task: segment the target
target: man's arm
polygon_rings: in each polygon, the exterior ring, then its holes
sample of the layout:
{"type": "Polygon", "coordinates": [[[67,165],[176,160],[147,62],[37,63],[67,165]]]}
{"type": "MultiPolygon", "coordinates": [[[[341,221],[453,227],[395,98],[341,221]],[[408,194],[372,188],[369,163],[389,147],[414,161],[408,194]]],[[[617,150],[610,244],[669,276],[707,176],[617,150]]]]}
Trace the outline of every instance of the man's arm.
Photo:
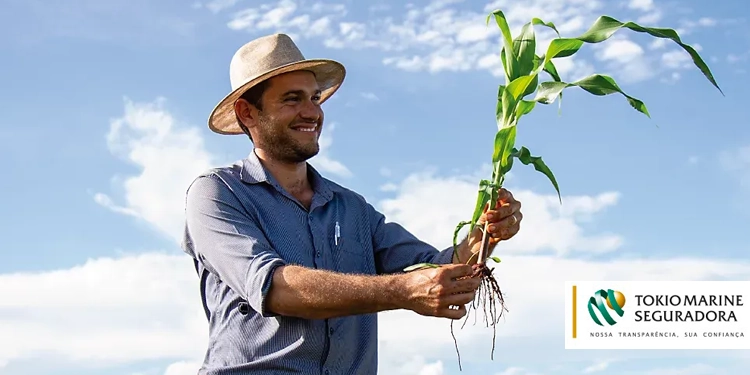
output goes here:
{"type": "Polygon", "coordinates": [[[186,209],[188,233],[196,256],[206,267],[245,299],[254,310],[265,316],[283,315],[312,319],[319,319],[396,309],[409,309],[421,314],[458,319],[465,315],[465,309],[450,309],[451,304],[461,306],[473,300],[479,279],[458,279],[472,274],[472,267],[460,265],[424,270],[407,274],[375,276],[352,275],[312,269],[286,264],[265,238],[253,219],[242,210],[240,202],[228,187],[215,175],[197,179],[189,189],[186,209]]]}
{"type": "Polygon", "coordinates": [[[423,315],[459,319],[467,313],[462,306],[474,300],[474,292],[479,285],[479,278],[456,280],[472,274],[472,267],[464,265],[456,265],[435,269],[428,269],[405,274],[372,276],[345,274],[321,270],[316,270],[294,266],[284,266],[275,272],[271,289],[268,296],[268,309],[282,315],[313,319],[321,319],[399,309],[408,309],[423,315]],[[450,306],[461,306],[451,310],[450,306]]]}

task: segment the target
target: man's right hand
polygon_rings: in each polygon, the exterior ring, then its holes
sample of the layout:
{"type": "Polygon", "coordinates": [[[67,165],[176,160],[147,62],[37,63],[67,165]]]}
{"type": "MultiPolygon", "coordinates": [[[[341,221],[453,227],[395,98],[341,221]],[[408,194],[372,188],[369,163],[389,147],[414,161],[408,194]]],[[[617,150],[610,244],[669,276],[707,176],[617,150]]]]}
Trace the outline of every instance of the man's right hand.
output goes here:
{"type": "Polygon", "coordinates": [[[436,268],[429,268],[410,272],[403,275],[404,307],[425,316],[445,317],[452,319],[459,319],[465,316],[466,312],[465,304],[473,301],[477,289],[480,285],[481,281],[480,277],[471,277],[474,272],[472,266],[463,264],[450,264],[436,268]]]}

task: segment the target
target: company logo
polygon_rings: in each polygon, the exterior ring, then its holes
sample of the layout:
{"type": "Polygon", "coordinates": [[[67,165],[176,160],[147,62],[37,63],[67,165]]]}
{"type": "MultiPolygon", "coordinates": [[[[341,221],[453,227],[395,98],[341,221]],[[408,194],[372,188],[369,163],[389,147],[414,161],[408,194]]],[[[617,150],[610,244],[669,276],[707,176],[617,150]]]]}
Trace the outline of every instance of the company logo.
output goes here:
{"type": "Polygon", "coordinates": [[[611,326],[617,323],[613,318],[611,311],[613,311],[621,318],[624,314],[625,297],[621,292],[610,289],[600,289],[588,300],[588,311],[593,321],[600,326],[604,326],[599,316],[607,323],[611,326]]]}

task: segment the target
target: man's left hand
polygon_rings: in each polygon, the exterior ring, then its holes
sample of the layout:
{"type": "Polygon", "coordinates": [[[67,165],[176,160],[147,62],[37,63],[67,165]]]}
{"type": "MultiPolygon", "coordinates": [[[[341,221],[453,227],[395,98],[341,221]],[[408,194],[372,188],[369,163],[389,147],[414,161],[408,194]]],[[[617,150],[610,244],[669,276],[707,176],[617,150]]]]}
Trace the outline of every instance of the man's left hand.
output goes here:
{"type": "MultiPolygon", "coordinates": [[[[498,199],[493,210],[484,209],[485,211],[479,219],[477,223],[479,227],[474,230],[467,240],[472,254],[477,254],[481,247],[483,234],[480,228],[484,228],[485,223],[489,223],[488,229],[489,241],[488,256],[492,251],[497,243],[502,240],[507,240],[513,237],[518,233],[523,216],[521,212],[521,203],[513,198],[511,193],[504,188],[501,188],[498,193],[498,199]]],[[[475,259],[470,263],[475,263],[475,259]]]]}

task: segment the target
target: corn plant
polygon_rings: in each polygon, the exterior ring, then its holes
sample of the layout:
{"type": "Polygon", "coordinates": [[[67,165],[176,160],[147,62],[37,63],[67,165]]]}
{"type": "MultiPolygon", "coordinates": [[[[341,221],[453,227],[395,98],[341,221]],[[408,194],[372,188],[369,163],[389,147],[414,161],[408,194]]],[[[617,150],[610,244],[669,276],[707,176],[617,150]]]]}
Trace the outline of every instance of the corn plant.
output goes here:
{"type": "MultiPolygon", "coordinates": [[[[501,291],[486,263],[488,259],[499,264],[500,258],[488,256],[489,238],[487,234],[487,224],[480,226],[476,223],[486,209],[496,209],[497,195],[515,159],[526,165],[530,165],[547,177],[555,189],[562,205],[562,200],[559,187],[554,174],[540,156],[534,156],[527,147],[516,147],[515,143],[519,120],[534,109],[537,103],[547,105],[554,103],[556,99],[562,100],[562,93],[567,88],[578,87],[593,95],[600,96],[619,94],[623,96],[631,107],[650,118],[646,105],[640,100],[624,92],[612,77],[600,74],[594,74],[573,82],[565,82],[561,78],[552,60],[571,56],[580,50],[584,43],[599,43],[608,39],[620,29],[626,29],[673,41],[691,56],[693,62],[708,80],[723,94],[707,65],[692,46],[683,43],[675,29],[646,27],[630,22],[621,22],[609,16],[600,16],[589,29],[578,37],[562,38],[553,23],[534,18],[522,27],[519,35],[514,38],[502,10],[495,10],[487,16],[487,26],[493,17],[501,33],[502,46],[500,52],[500,57],[504,70],[505,82],[499,85],[497,97],[496,118],[498,129],[495,136],[492,157],[493,168],[491,178],[480,180],[478,195],[471,219],[458,223],[453,236],[453,246],[455,251],[459,232],[466,225],[471,231],[478,227],[483,231],[482,247],[477,256],[474,277],[481,277],[482,281],[475,300],[469,308],[476,308],[479,302],[484,306],[485,322],[493,327],[493,338],[492,355],[494,355],[494,327],[506,309],[501,291]],[[536,55],[535,26],[548,27],[558,35],[549,44],[544,54],[536,55]],[[540,82],[540,76],[543,72],[550,77],[549,81],[540,82]],[[489,303],[489,318],[487,309],[489,303]]],[[[405,271],[438,266],[424,263],[408,267],[405,271]]]]}

